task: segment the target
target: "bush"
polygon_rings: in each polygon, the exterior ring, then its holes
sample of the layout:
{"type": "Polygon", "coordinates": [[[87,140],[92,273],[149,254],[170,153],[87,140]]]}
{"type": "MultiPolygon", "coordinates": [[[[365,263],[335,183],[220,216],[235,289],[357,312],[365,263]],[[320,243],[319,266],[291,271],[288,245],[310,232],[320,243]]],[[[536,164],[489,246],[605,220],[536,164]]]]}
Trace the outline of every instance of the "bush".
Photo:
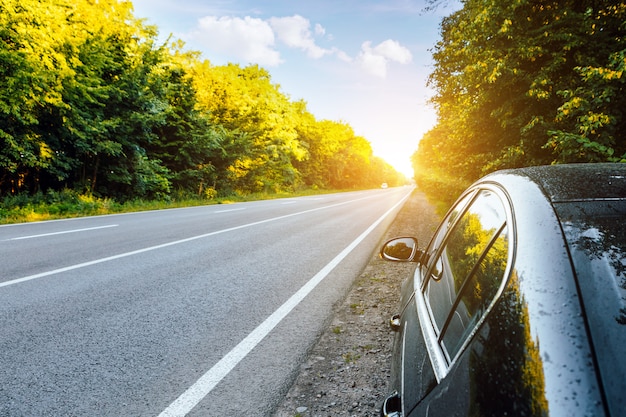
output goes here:
{"type": "Polygon", "coordinates": [[[109,199],[100,199],[90,195],[81,194],[73,190],[66,189],[59,191],[50,190],[44,194],[40,192],[30,196],[23,194],[2,197],[0,208],[0,223],[6,223],[22,221],[28,221],[47,220],[62,217],[73,217],[108,213],[115,211],[119,211],[120,205],[109,199]]]}

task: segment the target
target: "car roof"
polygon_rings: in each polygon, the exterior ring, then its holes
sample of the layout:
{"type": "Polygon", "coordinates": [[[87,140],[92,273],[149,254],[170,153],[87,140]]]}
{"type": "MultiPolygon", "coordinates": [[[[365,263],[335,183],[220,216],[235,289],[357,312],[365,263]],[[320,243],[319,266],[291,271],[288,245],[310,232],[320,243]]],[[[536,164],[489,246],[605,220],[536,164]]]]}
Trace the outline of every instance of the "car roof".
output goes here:
{"type": "Polygon", "coordinates": [[[502,174],[517,175],[526,177],[540,186],[548,199],[554,203],[572,201],[626,199],[626,163],[587,163],[585,164],[567,164],[531,167],[506,170],[499,172],[502,174]]]}

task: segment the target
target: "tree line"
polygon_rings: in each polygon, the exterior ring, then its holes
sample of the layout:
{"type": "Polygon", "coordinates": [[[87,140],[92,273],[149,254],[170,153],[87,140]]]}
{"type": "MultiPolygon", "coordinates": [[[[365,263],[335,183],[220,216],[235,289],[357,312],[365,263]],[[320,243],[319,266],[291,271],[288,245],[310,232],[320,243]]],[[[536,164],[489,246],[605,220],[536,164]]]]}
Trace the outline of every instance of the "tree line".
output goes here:
{"type": "Polygon", "coordinates": [[[421,187],[449,201],[472,181],[496,169],[555,163],[596,162],[626,162],[626,90],[626,2],[611,0],[518,0],[512,1],[462,0],[460,9],[442,20],[440,40],[433,49],[434,67],[428,82],[435,91],[432,101],[438,113],[438,122],[421,140],[412,158],[417,180],[421,187]]]}
{"type": "Polygon", "coordinates": [[[122,200],[135,198],[168,199],[174,192],[211,197],[220,194],[288,191],[304,187],[344,189],[399,183],[403,177],[388,164],[374,155],[370,143],[364,138],[356,135],[349,125],[339,121],[317,120],[308,110],[304,101],[293,101],[274,83],[266,70],[255,65],[243,67],[235,64],[215,66],[177,40],[157,41],[158,29],[133,16],[132,2],[113,0],[0,0],[0,195],[30,194],[65,189],[122,200]]]}

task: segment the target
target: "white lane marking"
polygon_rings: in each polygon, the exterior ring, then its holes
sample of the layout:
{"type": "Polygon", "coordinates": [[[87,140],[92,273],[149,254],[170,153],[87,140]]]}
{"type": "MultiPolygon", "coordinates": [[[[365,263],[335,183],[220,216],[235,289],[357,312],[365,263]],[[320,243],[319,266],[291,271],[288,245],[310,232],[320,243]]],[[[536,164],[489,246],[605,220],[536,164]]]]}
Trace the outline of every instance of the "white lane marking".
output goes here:
{"type": "Polygon", "coordinates": [[[410,192],[384,214],[331,261],[263,322],[201,377],[162,412],[158,417],[182,417],[186,415],[225,377],[301,302],[315,287],[395,209],[409,197],[410,192]]]}
{"type": "Polygon", "coordinates": [[[275,221],[296,216],[347,204],[357,201],[372,198],[372,196],[367,196],[356,199],[303,211],[237,226],[183,239],[124,253],[94,260],[32,275],[8,281],[0,282],[0,288],[41,278],[82,268],[139,254],[168,247],[216,235],[246,228],[275,221]]]}
{"type": "Polygon", "coordinates": [[[246,210],[246,208],[231,208],[233,209],[229,209],[217,210],[212,213],[222,213],[236,211],[246,210]]]}
{"type": "Polygon", "coordinates": [[[64,231],[33,235],[17,237],[9,239],[7,240],[21,240],[35,238],[50,236],[64,234],[74,233],[88,231],[109,228],[116,227],[120,226],[117,224],[108,225],[88,228],[76,229],[68,230],[64,231]]]}

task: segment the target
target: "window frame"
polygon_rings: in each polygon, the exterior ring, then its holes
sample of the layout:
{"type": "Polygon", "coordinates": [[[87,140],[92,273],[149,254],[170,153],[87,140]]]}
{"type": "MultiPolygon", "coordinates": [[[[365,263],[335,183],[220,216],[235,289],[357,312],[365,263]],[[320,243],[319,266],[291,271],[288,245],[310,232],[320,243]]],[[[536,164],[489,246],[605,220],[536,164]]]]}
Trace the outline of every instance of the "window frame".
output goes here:
{"type": "Polygon", "coordinates": [[[494,183],[487,182],[476,185],[465,192],[450,209],[444,218],[432,239],[427,249],[428,258],[419,269],[425,272],[421,276],[421,281],[415,283],[415,295],[419,321],[432,366],[438,383],[445,377],[463,352],[501,296],[510,277],[515,257],[516,239],[517,234],[514,215],[510,197],[501,187],[494,183]],[[498,228],[464,280],[448,313],[444,324],[439,332],[426,292],[434,270],[448,243],[451,233],[470,208],[476,201],[482,191],[492,192],[499,199],[505,214],[505,221],[498,228]],[[499,287],[483,313],[473,326],[472,330],[468,333],[453,357],[449,357],[443,342],[443,337],[460,301],[468,283],[472,278],[494,243],[505,229],[508,234],[508,242],[507,263],[499,287]],[[459,213],[456,218],[450,223],[449,218],[456,209],[459,213]],[[438,239],[440,242],[437,247],[433,247],[438,239]],[[467,198],[463,206],[458,206],[467,198]],[[440,233],[444,233],[443,239],[440,233]]]}

